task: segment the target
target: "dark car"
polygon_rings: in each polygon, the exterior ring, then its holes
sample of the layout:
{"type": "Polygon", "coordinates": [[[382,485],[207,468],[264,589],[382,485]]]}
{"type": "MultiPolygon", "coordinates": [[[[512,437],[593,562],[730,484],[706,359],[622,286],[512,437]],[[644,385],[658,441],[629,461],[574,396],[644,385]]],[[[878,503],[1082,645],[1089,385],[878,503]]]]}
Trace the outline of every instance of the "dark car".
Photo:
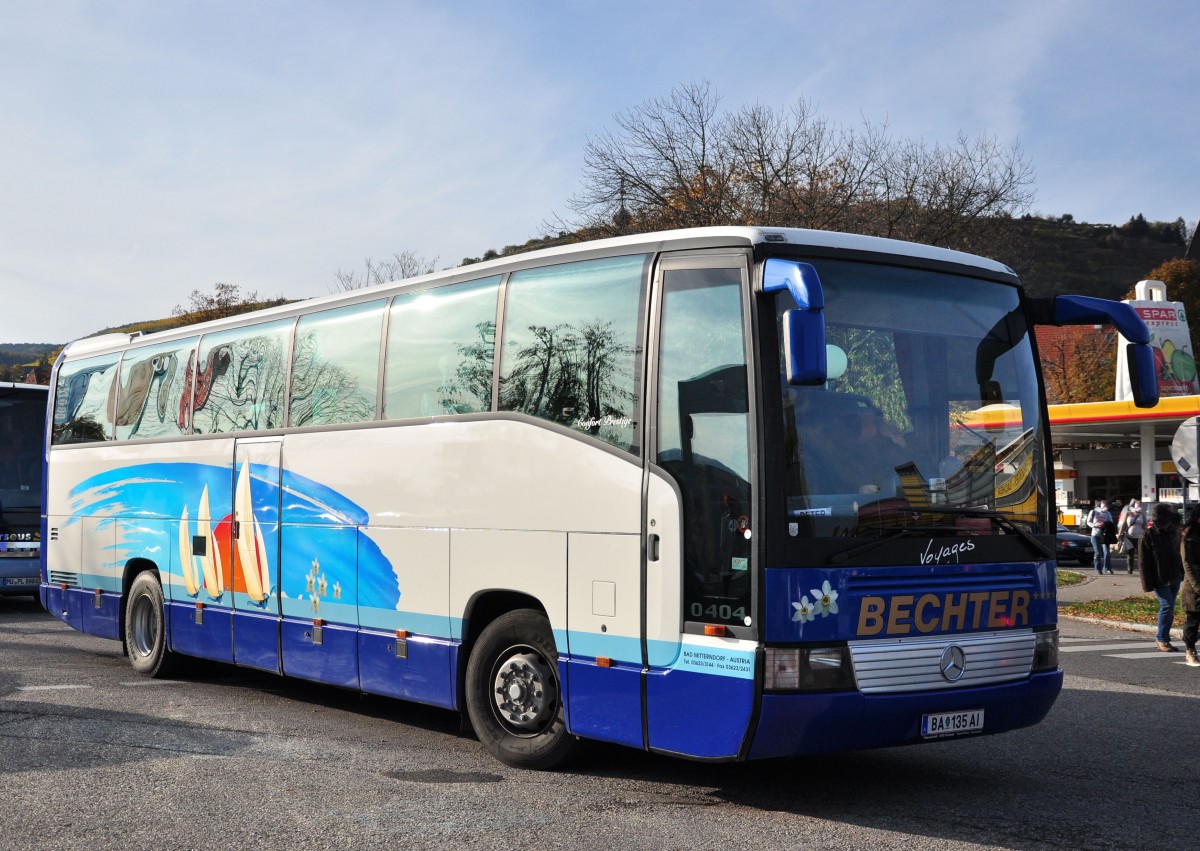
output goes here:
{"type": "Polygon", "coordinates": [[[1088,565],[1093,563],[1094,552],[1090,536],[1070,531],[1060,523],[1057,528],[1056,556],[1058,564],[1067,564],[1088,565]]]}

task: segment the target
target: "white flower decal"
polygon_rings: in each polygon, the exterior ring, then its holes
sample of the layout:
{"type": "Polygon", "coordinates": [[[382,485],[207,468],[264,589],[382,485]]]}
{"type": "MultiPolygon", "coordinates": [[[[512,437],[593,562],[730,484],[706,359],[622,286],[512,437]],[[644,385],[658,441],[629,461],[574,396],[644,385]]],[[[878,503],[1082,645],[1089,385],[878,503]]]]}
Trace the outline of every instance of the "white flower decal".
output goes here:
{"type": "Polygon", "coordinates": [[[839,594],[831,588],[830,583],[826,579],[820,589],[812,589],[810,593],[816,598],[816,611],[824,617],[830,614],[838,614],[839,610],[836,601],[839,594]]]}
{"type": "Polygon", "coordinates": [[[814,616],[814,608],[806,594],[799,602],[792,604],[795,610],[792,620],[802,623],[812,620],[814,616]]]}

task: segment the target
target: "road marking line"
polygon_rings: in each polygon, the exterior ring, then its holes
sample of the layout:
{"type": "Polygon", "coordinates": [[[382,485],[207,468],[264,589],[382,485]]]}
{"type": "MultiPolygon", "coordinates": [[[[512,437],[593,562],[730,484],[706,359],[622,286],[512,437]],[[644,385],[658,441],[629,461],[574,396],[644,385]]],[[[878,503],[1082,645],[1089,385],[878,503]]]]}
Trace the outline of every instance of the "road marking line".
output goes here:
{"type": "Polygon", "coordinates": [[[60,685],[21,686],[16,687],[18,691],[44,691],[59,690],[82,689],[89,689],[93,686],[80,684],[64,684],[60,685]]]}
{"type": "Polygon", "coordinates": [[[1114,643],[1082,646],[1060,647],[1059,653],[1070,652],[1097,651],[1116,650],[1147,649],[1153,648],[1155,645],[1142,642],[1128,641],[1120,643],[1114,643]]]}
{"type": "Polygon", "coordinates": [[[183,683],[181,681],[159,680],[145,680],[143,681],[132,681],[118,683],[122,686],[131,687],[158,686],[165,685],[178,685],[183,683]]]}
{"type": "Polygon", "coordinates": [[[1110,654],[1104,654],[1110,658],[1142,659],[1159,658],[1167,660],[1187,661],[1181,657],[1172,653],[1154,650],[1156,651],[1136,653],[1110,654]]]}

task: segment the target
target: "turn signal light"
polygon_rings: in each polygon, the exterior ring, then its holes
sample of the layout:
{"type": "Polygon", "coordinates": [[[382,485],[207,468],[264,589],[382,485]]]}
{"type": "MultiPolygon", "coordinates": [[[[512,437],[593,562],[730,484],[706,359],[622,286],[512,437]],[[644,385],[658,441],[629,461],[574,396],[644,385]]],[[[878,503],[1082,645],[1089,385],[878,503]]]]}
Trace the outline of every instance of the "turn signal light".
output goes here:
{"type": "Polygon", "coordinates": [[[726,626],[717,624],[706,624],[704,628],[704,634],[708,636],[718,636],[723,637],[729,635],[726,626]]]}

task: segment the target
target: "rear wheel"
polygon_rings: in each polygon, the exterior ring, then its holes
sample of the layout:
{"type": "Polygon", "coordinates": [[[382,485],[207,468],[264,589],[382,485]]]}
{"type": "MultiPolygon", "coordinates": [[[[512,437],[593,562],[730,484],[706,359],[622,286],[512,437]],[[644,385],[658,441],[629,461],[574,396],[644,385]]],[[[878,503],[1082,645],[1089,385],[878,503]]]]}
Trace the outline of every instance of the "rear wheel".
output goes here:
{"type": "Polygon", "coordinates": [[[466,671],[466,698],[468,713],[477,736],[492,755],[510,766],[533,769],[549,769],[564,763],[576,748],[577,740],[566,729],[557,653],[548,619],[541,613],[531,610],[515,610],[499,617],[483,630],[472,651],[466,671]]]}
{"type": "Polygon", "coordinates": [[[147,570],[137,575],[130,588],[126,602],[124,637],[132,667],[136,672],[152,677],[164,677],[178,668],[178,657],[167,649],[163,591],[156,572],[147,570]]]}

